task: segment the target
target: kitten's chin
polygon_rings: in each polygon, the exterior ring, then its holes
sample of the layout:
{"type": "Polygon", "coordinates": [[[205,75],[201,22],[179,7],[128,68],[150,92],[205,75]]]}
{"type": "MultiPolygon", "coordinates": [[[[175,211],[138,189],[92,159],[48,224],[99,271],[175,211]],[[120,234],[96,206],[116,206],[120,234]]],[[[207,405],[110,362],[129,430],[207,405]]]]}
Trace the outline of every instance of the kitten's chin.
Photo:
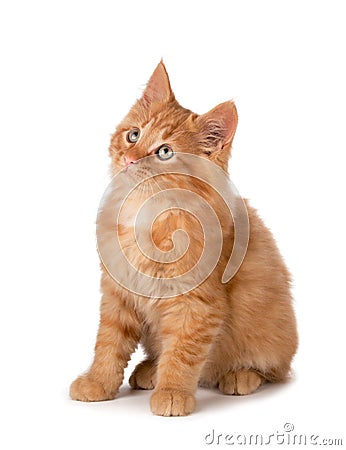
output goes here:
{"type": "Polygon", "coordinates": [[[128,166],[130,167],[126,167],[121,171],[124,175],[126,177],[132,182],[135,184],[139,183],[141,182],[141,178],[140,180],[137,173],[132,167],[128,166]]]}

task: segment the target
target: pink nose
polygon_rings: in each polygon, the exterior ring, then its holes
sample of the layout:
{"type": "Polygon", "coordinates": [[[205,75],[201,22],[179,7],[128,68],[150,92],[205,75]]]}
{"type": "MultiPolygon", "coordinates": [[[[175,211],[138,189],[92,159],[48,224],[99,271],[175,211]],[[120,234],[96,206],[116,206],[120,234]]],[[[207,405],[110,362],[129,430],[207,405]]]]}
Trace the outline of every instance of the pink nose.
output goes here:
{"type": "Polygon", "coordinates": [[[127,169],[129,165],[133,163],[136,163],[137,161],[135,157],[130,155],[127,155],[123,158],[125,158],[125,164],[127,169]]]}

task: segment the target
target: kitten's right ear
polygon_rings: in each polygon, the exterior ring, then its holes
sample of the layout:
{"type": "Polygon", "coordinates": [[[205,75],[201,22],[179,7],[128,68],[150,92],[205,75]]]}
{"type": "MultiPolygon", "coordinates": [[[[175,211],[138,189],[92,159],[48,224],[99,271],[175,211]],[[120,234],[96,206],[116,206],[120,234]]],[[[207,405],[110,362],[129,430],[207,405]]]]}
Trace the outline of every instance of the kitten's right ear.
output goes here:
{"type": "Polygon", "coordinates": [[[169,79],[168,74],[162,60],[161,60],[152,75],[148,82],[146,87],[143,93],[142,99],[146,104],[150,105],[153,103],[165,103],[174,100],[174,95],[171,88],[169,79]]]}

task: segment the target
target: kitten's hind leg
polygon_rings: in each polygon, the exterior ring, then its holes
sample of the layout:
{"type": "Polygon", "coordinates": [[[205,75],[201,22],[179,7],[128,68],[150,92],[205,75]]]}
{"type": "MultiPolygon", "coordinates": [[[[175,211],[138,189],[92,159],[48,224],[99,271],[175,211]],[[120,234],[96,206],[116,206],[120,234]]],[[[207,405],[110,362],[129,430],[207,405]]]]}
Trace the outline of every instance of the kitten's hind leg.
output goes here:
{"type": "Polygon", "coordinates": [[[230,371],[225,374],[221,379],[218,386],[220,391],[225,394],[230,395],[246,395],[256,391],[259,386],[265,382],[265,380],[260,374],[253,370],[239,370],[237,371],[230,371]]]}
{"type": "Polygon", "coordinates": [[[143,389],[147,390],[154,389],[156,382],[156,364],[154,361],[147,359],[138,364],[130,377],[129,382],[130,386],[134,389],[143,389]]]}

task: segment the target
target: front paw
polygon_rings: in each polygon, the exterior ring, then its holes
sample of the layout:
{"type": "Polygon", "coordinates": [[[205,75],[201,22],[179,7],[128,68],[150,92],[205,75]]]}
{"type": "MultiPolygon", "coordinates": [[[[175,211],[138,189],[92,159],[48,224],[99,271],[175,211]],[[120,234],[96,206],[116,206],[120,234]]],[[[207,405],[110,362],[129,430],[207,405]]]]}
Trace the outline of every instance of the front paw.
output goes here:
{"type": "Polygon", "coordinates": [[[82,375],[77,378],[71,385],[70,390],[70,397],[74,400],[82,401],[87,402],[92,402],[109,400],[114,399],[115,395],[110,393],[106,391],[101,383],[93,380],[88,377],[88,375],[82,375]]]}
{"type": "Polygon", "coordinates": [[[153,392],[150,402],[151,410],[155,415],[166,416],[185,416],[189,414],[194,411],[195,407],[195,400],[193,395],[189,393],[183,391],[166,389],[159,389],[153,392]]]}

